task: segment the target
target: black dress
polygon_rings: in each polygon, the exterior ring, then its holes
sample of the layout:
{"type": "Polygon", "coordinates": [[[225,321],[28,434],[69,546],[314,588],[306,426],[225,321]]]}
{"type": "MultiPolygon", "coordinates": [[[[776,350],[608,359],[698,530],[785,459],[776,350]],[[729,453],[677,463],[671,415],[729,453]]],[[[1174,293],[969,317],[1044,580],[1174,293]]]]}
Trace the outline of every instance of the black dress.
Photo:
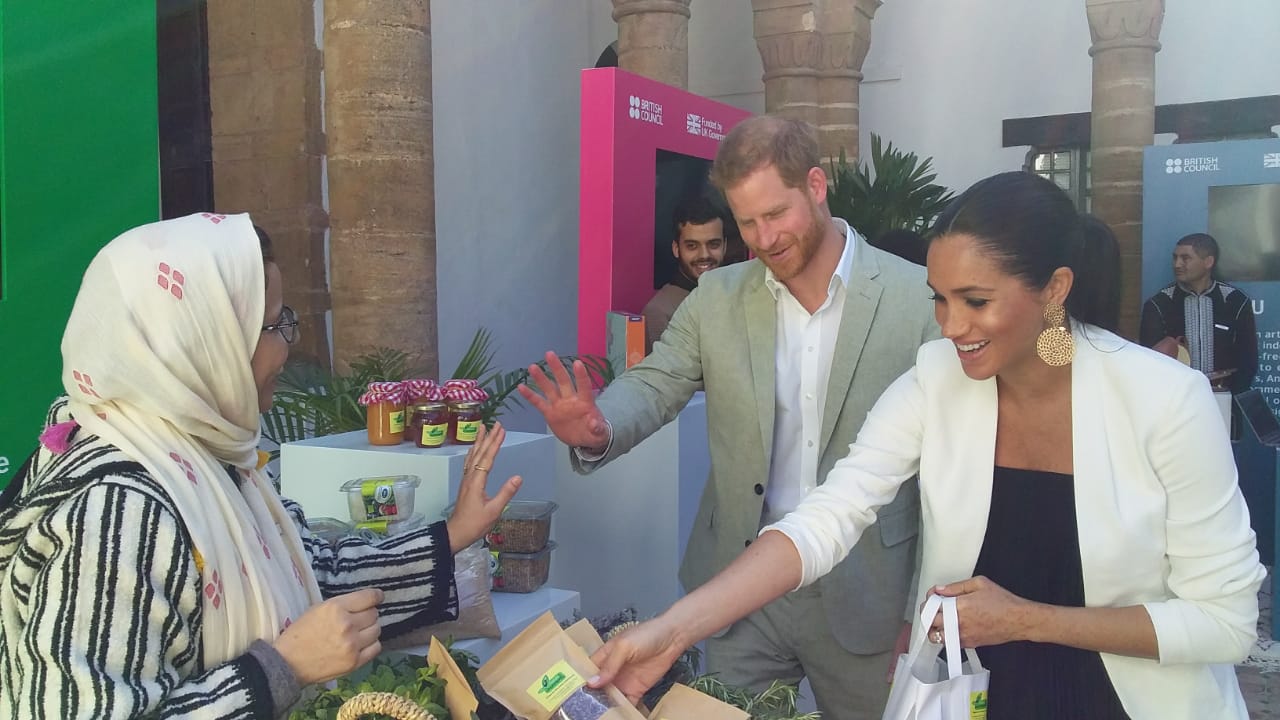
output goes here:
{"type": "MultiPolygon", "coordinates": [[[[983,545],[973,575],[983,575],[1017,596],[1051,605],[1083,607],[1085,598],[1072,476],[1049,472],[998,467],[994,469],[991,508],[983,545]]],[[[978,649],[978,657],[990,672],[988,720],[1128,720],[1098,653],[1054,644],[1018,641],[978,649]]]]}

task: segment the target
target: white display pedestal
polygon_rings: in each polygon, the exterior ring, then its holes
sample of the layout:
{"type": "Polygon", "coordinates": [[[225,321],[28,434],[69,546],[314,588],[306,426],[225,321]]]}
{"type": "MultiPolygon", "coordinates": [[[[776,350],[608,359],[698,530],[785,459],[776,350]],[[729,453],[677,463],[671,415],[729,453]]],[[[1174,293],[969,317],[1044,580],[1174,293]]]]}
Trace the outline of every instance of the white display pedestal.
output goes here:
{"type": "MultiPolygon", "coordinates": [[[[351,520],[346,497],[339,489],[344,482],[355,478],[412,473],[422,480],[416,491],[414,512],[424,514],[428,522],[435,521],[456,496],[463,472],[463,462],[470,446],[452,445],[431,449],[418,448],[411,443],[388,446],[369,445],[363,430],[287,443],[281,447],[281,494],[301,504],[308,518],[326,516],[347,522],[351,520]]],[[[517,497],[533,500],[555,499],[556,452],[560,445],[549,435],[509,431],[489,477],[488,489],[492,494],[510,475],[521,474],[524,483],[517,497]]]]}
{"type": "MultiPolygon", "coordinates": [[[[552,555],[548,587],[528,595],[494,593],[495,607],[511,603],[510,616],[531,619],[553,607],[544,604],[535,612],[522,603],[558,603],[562,592],[574,596],[567,613],[580,606],[583,616],[592,617],[634,606],[641,616],[655,615],[683,595],[677,574],[709,470],[705,400],[699,392],[677,418],[619,459],[587,476],[577,475],[569,464],[568,449],[551,435],[510,432],[490,474],[490,493],[510,475],[521,474],[525,482],[517,498],[554,500],[560,507],[553,516],[551,536],[559,545],[552,555]]],[[[338,487],[351,478],[412,473],[423,480],[415,496],[415,510],[434,520],[456,495],[467,446],[451,446],[427,451],[408,444],[382,447],[368,445],[364,430],[290,443],[281,448],[282,493],[300,503],[309,517],[328,516],[349,521],[346,499],[338,487]]],[[[502,641],[489,641],[495,651],[502,641]]]]}
{"type": "MultiPolygon", "coordinates": [[[[491,593],[495,614],[503,636],[499,639],[482,638],[463,640],[455,643],[453,647],[476,654],[480,663],[486,662],[502,647],[544,613],[550,611],[557,620],[562,622],[573,619],[575,611],[579,611],[579,593],[545,586],[534,592],[525,594],[507,593],[491,593]]],[[[388,652],[426,657],[430,644],[393,650],[388,652]]],[[[442,642],[448,638],[439,638],[442,642]]]]}
{"type": "MultiPolygon", "coordinates": [[[[422,482],[416,491],[414,512],[424,514],[429,523],[439,519],[442,511],[456,498],[468,446],[451,445],[434,449],[422,449],[408,443],[392,446],[375,446],[368,444],[365,430],[287,443],[281,447],[281,493],[299,503],[308,517],[327,516],[350,522],[346,496],[338,490],[345,481],[360,477],[406,474],[417,475],[422,482]]],[[[489,477],[488,491],[495,492],[510,475],[522,475],[523,484],[517,498],[556,500],[556,452],[562,446],[550,435],[509,431],[489,477]]],[[[472,639],[458,642],[456,646],[476,654],[484,662],[541,614],[550,611],[560,620],[570,619],[579,607],[579,592],[555,588],[549,584],[530,594],[492,593],[495,614],[503,634],[502,639],[472,639]]],[[[428,646],[390,651],[426,656],[428,646]]],[[[560,560],[560,549],[552,552],[552,570],[560,560]]],[[[562,514],[553,515],[553,531],[562,514]]]]}
{"type": "Polygon", "coordinates": [[[633,606],[643,618],[664,610],[683,594],[678,578],[678,571],[709,470],[705,399],[699,392],[675,419],[620,458],[585,477],[572,471],[566,446],[556,441],[557,487],[555,499],[559,506],[551,531],[558,544],[550,569],[550,585],[579,590],[583,616],[594,617],[633,606]]]}

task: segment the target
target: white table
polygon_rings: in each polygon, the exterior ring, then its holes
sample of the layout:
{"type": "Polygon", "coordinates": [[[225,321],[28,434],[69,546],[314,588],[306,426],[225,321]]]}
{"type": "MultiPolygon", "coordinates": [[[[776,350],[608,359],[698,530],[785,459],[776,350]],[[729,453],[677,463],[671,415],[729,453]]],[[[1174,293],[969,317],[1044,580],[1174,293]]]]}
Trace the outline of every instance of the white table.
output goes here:
{"type": "MultiPolygon", "coordinates": [[[[391,446],[370,446],[364,430],[286,443],[281,449],[281,472],[282,494],[300,503],[308,517],[327,516],[350,522],[346,495],[338,490],[345,481],[361,477],[407,474],[418,476],[421,482],[416,491],[414,512],[424,514],[428,522],[438,519],[442,510],[456,498],[468,446],[451,445],[430,449],[418,448],[410,443],[391,446]]],[[[556,499],[555,456],[559,444],[549,435],[509,431],[490,475],[489,490],[493,492],[511,475],[520,474],[524,481],[518,497],[529,499],[556,499]]],[[[457,646],[477,654],[483,662],[540,615],[550,610],[559,620],[568,620],[579,607],[579,592],[555,588],[549,584],[530,594],[492,593],[495,614],[503,634],[502,639],[475,639],[458,642],[457,646]]],[[[395,651],[426,655],[427,646],[395,651]]],[[[559,550],[552,551],[552,569],[560,561],[559,550]]],[[[561,515],[553,517],[553,530],[561,515]]]]}

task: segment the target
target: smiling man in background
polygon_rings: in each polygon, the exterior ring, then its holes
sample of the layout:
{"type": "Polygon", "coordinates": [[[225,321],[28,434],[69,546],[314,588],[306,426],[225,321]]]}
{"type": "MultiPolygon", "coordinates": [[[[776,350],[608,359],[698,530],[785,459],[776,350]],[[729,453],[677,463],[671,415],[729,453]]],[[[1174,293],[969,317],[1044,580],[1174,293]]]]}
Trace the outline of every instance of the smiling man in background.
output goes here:
{"type": "Polygon", "coordinates": [[[674,277],[655,294],[642,310],[646,329],[646,354],[652,350],[653,345],[661,336],[681,302],[697,287],[699,277],[704,273],[721,265],[724,260],[726,248],[723,213],[703,192],[683,199],[673,212],[673,227],[675,234],[672,244],[672,253],[678,263],[674,277]]]}

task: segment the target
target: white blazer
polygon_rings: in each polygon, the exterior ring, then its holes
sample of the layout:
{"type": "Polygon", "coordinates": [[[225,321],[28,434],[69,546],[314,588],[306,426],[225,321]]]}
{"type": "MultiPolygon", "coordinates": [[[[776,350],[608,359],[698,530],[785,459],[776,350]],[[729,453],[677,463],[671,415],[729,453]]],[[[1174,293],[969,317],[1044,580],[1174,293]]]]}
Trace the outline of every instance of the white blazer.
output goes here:
{"type": "MultiPolygon", "coordinates": [[[[1157,634],[1159,661],[1101,654],[1120,701],[1133,719],[1248,718],[1232,665],[1246,658],[1256,638],[1257,592],[1265,574],[1259,560],[1228,437],[1205,376],[1179,363],[1097,328],[1077,323],[1072,379],[1074,487],[1086,606],[1145,606],[1157,634]]],[[[990,507],[997,421],[996,380],[975,381],[965,376],[951,341],[939,340],[920,347],[916,366],[890,386],[870,413],[849,453],[792,514],[768,528],[784,532],[795,544],[803,560],[803,585],[814,581],[845,556],[881,507],[893,499],[902,483],[920,472],[923,549],[918,602],[930,587],[971,577],[983,542],[990,507]]]]}

